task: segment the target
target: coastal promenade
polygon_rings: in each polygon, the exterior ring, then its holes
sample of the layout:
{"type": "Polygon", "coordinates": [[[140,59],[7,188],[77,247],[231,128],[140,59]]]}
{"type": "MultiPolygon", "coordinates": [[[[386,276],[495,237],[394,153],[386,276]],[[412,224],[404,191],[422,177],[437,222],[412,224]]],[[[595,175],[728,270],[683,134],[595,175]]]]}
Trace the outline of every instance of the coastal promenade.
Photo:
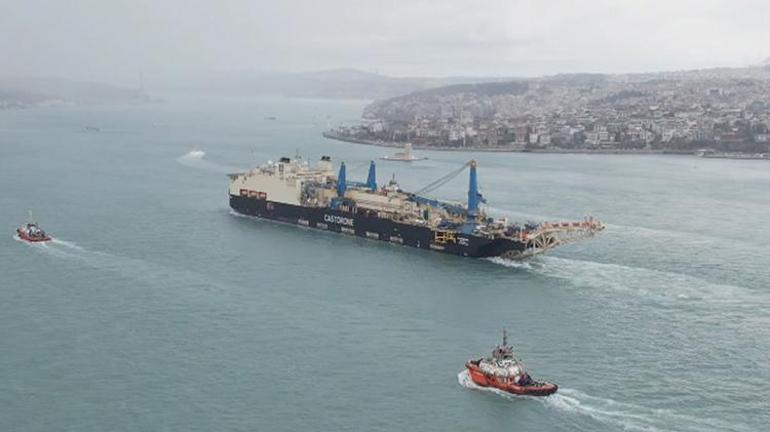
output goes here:
{"type": "MultiPolygon", "coordinates": [[[[509,146],[493,147],[453,147],[413,144],[413,148],[419,150],[466,152],[533,153],[574,154],[637,154],[641,155],[656,154],[668,154],[695,155],[694,151],[684,151],[657,149],[573,149],[551,148],[525,148],[509,146]]],[[[352,143],[382,147],[393,148],[402,148],[404,143],[380,140],[370,140],[338,134],[331,131],[322,132],[323,137],[330,139],[352,143]]]]}

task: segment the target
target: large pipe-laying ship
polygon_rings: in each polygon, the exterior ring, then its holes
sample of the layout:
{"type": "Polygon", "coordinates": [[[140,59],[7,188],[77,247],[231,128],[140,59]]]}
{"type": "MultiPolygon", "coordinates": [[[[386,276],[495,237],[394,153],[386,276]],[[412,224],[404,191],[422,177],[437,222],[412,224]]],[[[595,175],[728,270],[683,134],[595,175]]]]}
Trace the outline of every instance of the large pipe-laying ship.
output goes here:
{"type": "Polygon", "coordinates": [[[496,219],[487,216],[480,205],[486,202],[478,190],[476,161],[469,161],[461,168],[433,182],[415,193],[404,192],[393,179],[386,185],[378,187],[375,174],[375,163],[371,162],[366,183],[347,181],[344,161],[336,175],[330,158],[324,155],[314,168],[300,158],[282,158],[277,162],[271,162],[244,173],[230,174],[229,199],[231,208],[237,213],[325,230],[469,257],[498,257],[518,259],[541,253],[559,245],[591,236],[605,228],[600,221],[587,216],[583,221],[568,222],[511,224],[504,218],[496,219]],[[436,200],[423,195],[444,184],[466,168],[470,168],[467,204],[436,200]]]}

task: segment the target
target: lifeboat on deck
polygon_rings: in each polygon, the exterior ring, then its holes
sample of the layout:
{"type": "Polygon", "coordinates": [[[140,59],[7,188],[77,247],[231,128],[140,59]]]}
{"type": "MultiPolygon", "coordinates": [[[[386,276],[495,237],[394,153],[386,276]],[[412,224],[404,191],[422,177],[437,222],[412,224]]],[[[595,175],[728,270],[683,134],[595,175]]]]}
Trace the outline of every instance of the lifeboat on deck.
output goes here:
{"type": "Polygon", "coordinates": [[[50,241],[52,238],[43,230],[38,226],[37,222],[32,221],[25,224],[16,229],[19,239],[29,242],[43,242],[50,241]]]}
{"type": "Polygon", "coordinates": [[[512,394],[532,396],[547,396],[557,392],[558,386],[552,383],[533,380],[525,370],[522,362],[514,357],[512,347],[507,344],[507,334],[503,330],[503,343],[494,348],[491,357],[467,361],[466,366],[470,377],[475,384],[484,387],[492,387],[512,394]]]}

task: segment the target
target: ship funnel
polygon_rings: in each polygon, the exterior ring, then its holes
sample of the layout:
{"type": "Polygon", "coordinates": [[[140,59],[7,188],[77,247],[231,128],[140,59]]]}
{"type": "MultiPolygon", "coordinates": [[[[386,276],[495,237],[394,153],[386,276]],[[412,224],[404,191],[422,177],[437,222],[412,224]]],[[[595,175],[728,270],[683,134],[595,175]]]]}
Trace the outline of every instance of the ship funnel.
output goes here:
{"type": "Polygon", "coordinates": [[[323,171],[333,171],[333,167],[330,156],[322,156],[320,161],[318,163],[318,168],[323,171]]]}
{"type": "Polygon", "coordinates": [[[346,189],[346,171],[345,164],[343,161],[340,166],[337,182],[337,193],[339,197],[344,197],[346,189]]]}
{"type": "Polygon", "coordinates": [[[481,199],[478,189],[477,175],[476,166],[477,166],[475,160],[470,160],[470,174],[469,183],[468,198],[467,209],[469,217],[473,217],[477,216],[478,212],[479,203],[481,199]]]}
{"type": "Polygon", "coordinates": [[[376,191],[377,189],[376,178],[375,161],[371,161],[370,163],[367,180],[366,184],[367,188],[371,189],[372,191],[376,191]]]}

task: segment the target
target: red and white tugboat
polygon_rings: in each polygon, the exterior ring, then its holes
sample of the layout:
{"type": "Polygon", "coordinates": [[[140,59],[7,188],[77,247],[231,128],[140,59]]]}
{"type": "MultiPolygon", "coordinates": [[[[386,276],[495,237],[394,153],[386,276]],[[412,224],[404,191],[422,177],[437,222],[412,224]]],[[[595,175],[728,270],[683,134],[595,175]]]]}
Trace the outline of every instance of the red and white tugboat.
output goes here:
{"type": "Polygon", "coordinates": [[[555,384],[533,380],[525,370],[522,362],[514,357],[512,347],[507,344],[507,334],[504,329],[502,344],[497,346],[493,349],[491,357],[467,361],[466,367],[473,382],[479,386],[496,388],[517,395],[540,396],[547,396],[556,392],[559,387],[555,384]]]}
{"type": "Polygon", "coordinates": [[[17,228],[17,233],[20,239],[29,242],[44,242],[49,241],[52,239],[45,231],[41,229],[37,223],[30,218],[30,222],[27,223],[17,228]]]}

